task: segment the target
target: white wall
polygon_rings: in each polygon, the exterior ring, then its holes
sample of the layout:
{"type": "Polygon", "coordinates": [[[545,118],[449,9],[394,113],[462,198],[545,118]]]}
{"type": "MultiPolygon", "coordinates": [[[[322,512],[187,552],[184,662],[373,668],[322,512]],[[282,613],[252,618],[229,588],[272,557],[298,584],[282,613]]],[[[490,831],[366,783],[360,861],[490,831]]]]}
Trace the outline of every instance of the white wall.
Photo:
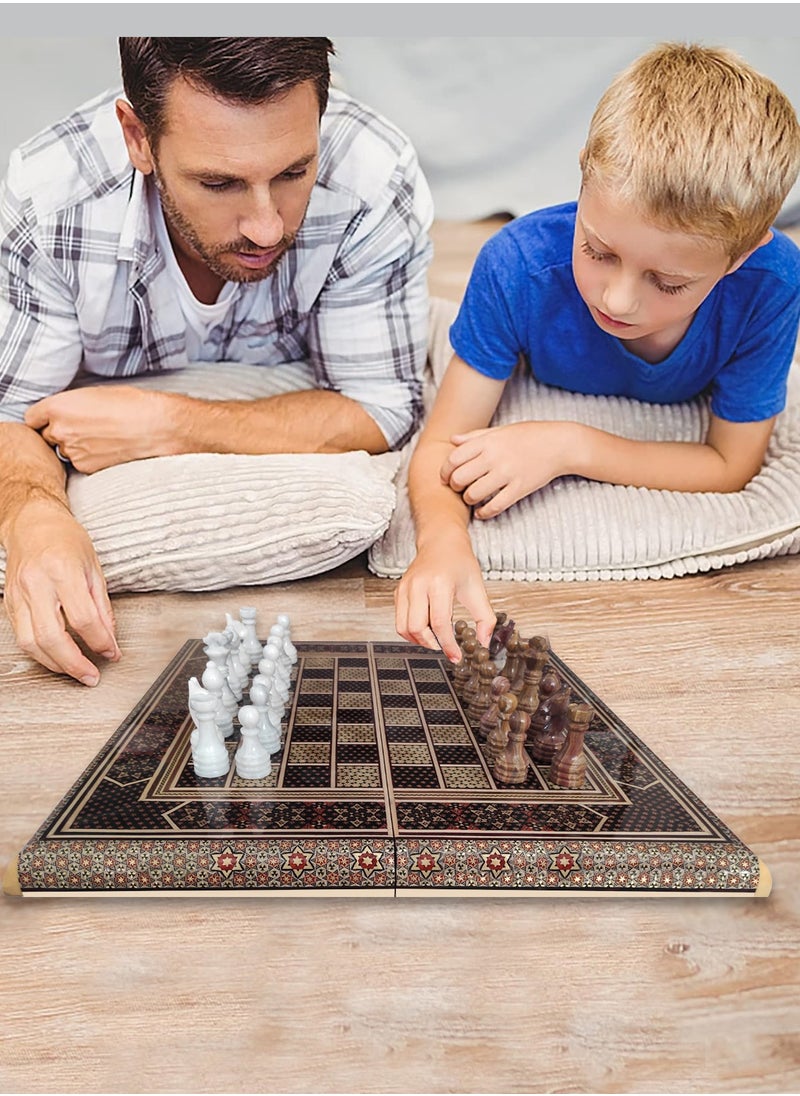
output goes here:
{"type": "MultiPolygon", "coordinates": [[[[574,197],[578,184],[577,155],[596,101],[615,72],[656,40],[642,37],[383,37],[337,37],[336,79],[350,91],[386,114],[413,138],[432,187],[439,217],[447,219],[475,218],[506,210],[516,214],[574,197]]],[[[82,102],[120,81],[115,37],[4,37],[0,42],[0,172],[4,172],[11,149],[82,102]]],[[[713,43],[734,47],[753,65],[775,79],[800,111],[800,39],[793,37],[716,38],[713,43]]],[[[793,191],[787,206],[800,221],[800,184],[793,191]]]]}

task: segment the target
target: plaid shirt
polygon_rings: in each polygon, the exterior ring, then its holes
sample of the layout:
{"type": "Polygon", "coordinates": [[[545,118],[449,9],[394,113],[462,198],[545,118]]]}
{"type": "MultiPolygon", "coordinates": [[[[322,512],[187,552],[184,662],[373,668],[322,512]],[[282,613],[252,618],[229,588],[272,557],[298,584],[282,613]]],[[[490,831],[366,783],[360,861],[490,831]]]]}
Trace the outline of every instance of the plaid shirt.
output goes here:
{"type": "MultiPolygon", "coordinates": [[[[432,249],[426,232],[433,218],[431,196],[409,141],[383,118],[334,89],[322,121],[319,170],[304,223],[274,274],[261,282],[237,285],[234,303],[202,348],[201,358],[271,366],[303,359],[311,364],[318,387],[338,391],[360,403],[377,422],[392,447],[401,446],[411,434],[421,414],[421,375],[426,353],[427,307],[426,271],[432,249]]],[[[152,226],[147,202],[147,180],[131,166],[113,105],[118,93],[108,91],[14,151],[0,197],[0,420],[20,420],[31,403],[68,387],[80,370],[106,378],[172,370],[186,365],[186,323],[152,226]]]]}

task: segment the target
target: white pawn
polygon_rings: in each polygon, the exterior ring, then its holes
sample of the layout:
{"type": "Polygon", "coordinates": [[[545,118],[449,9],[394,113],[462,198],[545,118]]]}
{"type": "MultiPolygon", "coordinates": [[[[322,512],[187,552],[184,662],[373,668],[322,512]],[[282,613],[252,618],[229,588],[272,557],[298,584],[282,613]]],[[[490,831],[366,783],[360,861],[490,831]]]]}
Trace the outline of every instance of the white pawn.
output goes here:
{"type": "Polygon", "coordinates": [[[290,690],[290,672],[287,665],[286,659],[282,657],[283,649],[281,640],[274,636],[270,636],[264,648],[264,657],[272,658],[275,664],[276,679],[281,698],[284,702],[288,701],[290,690]]]}
{"type": "Polygon", "coordinates": [[[291,630],[290,619],[287,614],[282,613],[277,615],[277,623],[283,628],[284,644],[284,650],[288,657],[291,665],[296,664],[298,656],[296,648],[291,639],[291,630]]]}
{"type": "Polygon", "coordinates": [[[224,701],[223,691],[225,683],[225,678],[220,670],[213,660],[209,660],[202,676],[202,686],[215,698],[215,721],[222,738],[228,738],[232,736],[234,731],[233,721],[229,710],[224,701]]]}
{"type": "Polygon", "coordinates": [[[273,725],[280,729],[284,717],[285,705],[279,695],[275,678],[275,664],[271,658],[264,658],[259,663],[259,673],[253,677],[253,684],[261,684],[267,689],[270,718],[273,725]]]}
{"type": "Polygon", "coordinates": [[[281,747],[281,736],[280,729],[275,726],[270,718],[268,702],[269,695],[268,688],[255,680],[250,690],[250,697],[252,705],[258,710],[260,719],[259,732],[259,739],[269,754],[278,753],[281,747]]]}
{"type": "Polygon", "coordinates": [[[198,679],[194,677],[189,680],[189,710],[196,725],[190,737],[194,771],[197,776],[203,778],[214,778],[226,775],[230,767],[229,755],[217,727],[215,716],[216,701],[214,697],[199,685],[198,679]]]}
{"type": "Polygon", "coordinates": [[[239,708],[239,720],[241,727],[241,741],[235,756],[236,775],[244,779],[251,780],[264,778],[270,774],[272,768],[269,754],[259,739],[260,714],[252,704],[239,708]]]}
{"type": "Polygon", "coordinates": [[[249,670],[258,663],[262,653],[262,647],[257,637],[256,622],[257,610],[252,607],[240,607],[240,619],[245,628],[245,634],[242,644],[250,660],[249,670]]]}

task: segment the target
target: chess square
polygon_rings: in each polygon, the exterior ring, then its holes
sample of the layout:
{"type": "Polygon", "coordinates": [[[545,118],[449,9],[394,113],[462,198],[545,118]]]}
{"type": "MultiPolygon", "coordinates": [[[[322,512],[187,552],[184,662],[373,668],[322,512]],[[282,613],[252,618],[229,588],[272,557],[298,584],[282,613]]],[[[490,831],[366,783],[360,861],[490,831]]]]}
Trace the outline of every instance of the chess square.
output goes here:
{"type": "Polygon", "coordinates": [[[431,765],[432,761],[429,749],[426,743],[415,743],[393,742],[388,744],[392,766],[399,765],[431,765]]]}
{"type": "Polygon", "coordinates": [[[446,787],[467,789],[474,788],[487,788],[491,787],[490,781],[481,767],[476,765],[466,765],[462,766],[442,765],[442,771],[446,787]]]}
{"type": "Polygon", "coordinates": [[[472,738],[468,729],[463,723],[452,723],[454,724],[435,725],[430,728],[433,741],[437,744],[466,744],[472,742],[472,738]]]}
{"type": "Polygon", "coordinates": [[[343,723],[339,722],[337,726],[336,734],[338,742],[343,743],[371,743],[375,742],[376,734],[374,724],[365,722],[357,723],[343,723]]]}
{"type": "Polygon", "coordinates": [[[383,713],[384,717],[384,722],[387,727],[391,726],[410,727],[421,726],[421,722],[417,708],[412,708],[405,707],[401,708],[385,708],[383,713]]]}
{"type": "Polygon", "coordinates": [[[365,702],[370,698],[363,692],[356,692],[340,689],[337,698],[337,704],[339,708],[365,708],[365,702]]]}
{"type": "Polygon", "coordinates": [[[344,743],[338,741],[336,747],[336,764],[378,764],[378,749],[376,743],[344,743]]]}
{"type": "Polygon", "coordinates": [[[332,725],[333,712],[331,707],[307,707],[300,705],[295,712],[294,723],[297,727],[310,724],[332,725]]]}
{"type": "Polygon", "coordinates": [[[288,760],[288,765],[306,765],[328,763],[330,759],[330,742],[303,742],[292,739],[288,760]]]}
{"type": "Polygon", "coordinates": [[[336,786],[342,788],[377,788],[381,786],[379,766],[366,764],[337,764],[336,771],[336,786]]]}
{"type": "Polygon", "coordinates": [[[339,681],[357,682],[369,682],[370,674],[368,666],[343,666],[340,664],[338,672],[339,681]]]}

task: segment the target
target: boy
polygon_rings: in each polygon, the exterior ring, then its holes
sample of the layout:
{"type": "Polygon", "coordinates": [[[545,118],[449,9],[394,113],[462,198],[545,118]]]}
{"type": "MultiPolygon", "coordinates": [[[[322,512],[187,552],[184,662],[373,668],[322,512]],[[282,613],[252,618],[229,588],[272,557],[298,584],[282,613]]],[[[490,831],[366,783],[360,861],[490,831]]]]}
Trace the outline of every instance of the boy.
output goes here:
{"type": "Polygon", "coordinates": [[[582,185],[578,202],[533,213],[506,226],[481,250],[450,337],[455,352],[410,466],[409,487],[417,534],[417,556],[396,590],[396,624],[401,636],[460,659],[451,624],[453,600],[458,598],[475,618],[479,642],[487,644],[495,620],[467,532],[471,506],[477,519],[489,519],[557,477],[570,474],[617,484],[681,491],[731,492],[741,489],[760,469],[776,416],[782,410],[800,314],[800,250],[770,227],[800,170],[800,128],[791,104],[776,86],[728,51],[665,43],[642,57],[614,80],[597,107],[581,157],[582,185]],[[630,441],[575,422],[522,422],[491,429],[489,423],[520,354],[539,381],[577,392],[628,396],[650,402],[679,402],[710,391],[710,426],[704,444],[630,441]]]}

